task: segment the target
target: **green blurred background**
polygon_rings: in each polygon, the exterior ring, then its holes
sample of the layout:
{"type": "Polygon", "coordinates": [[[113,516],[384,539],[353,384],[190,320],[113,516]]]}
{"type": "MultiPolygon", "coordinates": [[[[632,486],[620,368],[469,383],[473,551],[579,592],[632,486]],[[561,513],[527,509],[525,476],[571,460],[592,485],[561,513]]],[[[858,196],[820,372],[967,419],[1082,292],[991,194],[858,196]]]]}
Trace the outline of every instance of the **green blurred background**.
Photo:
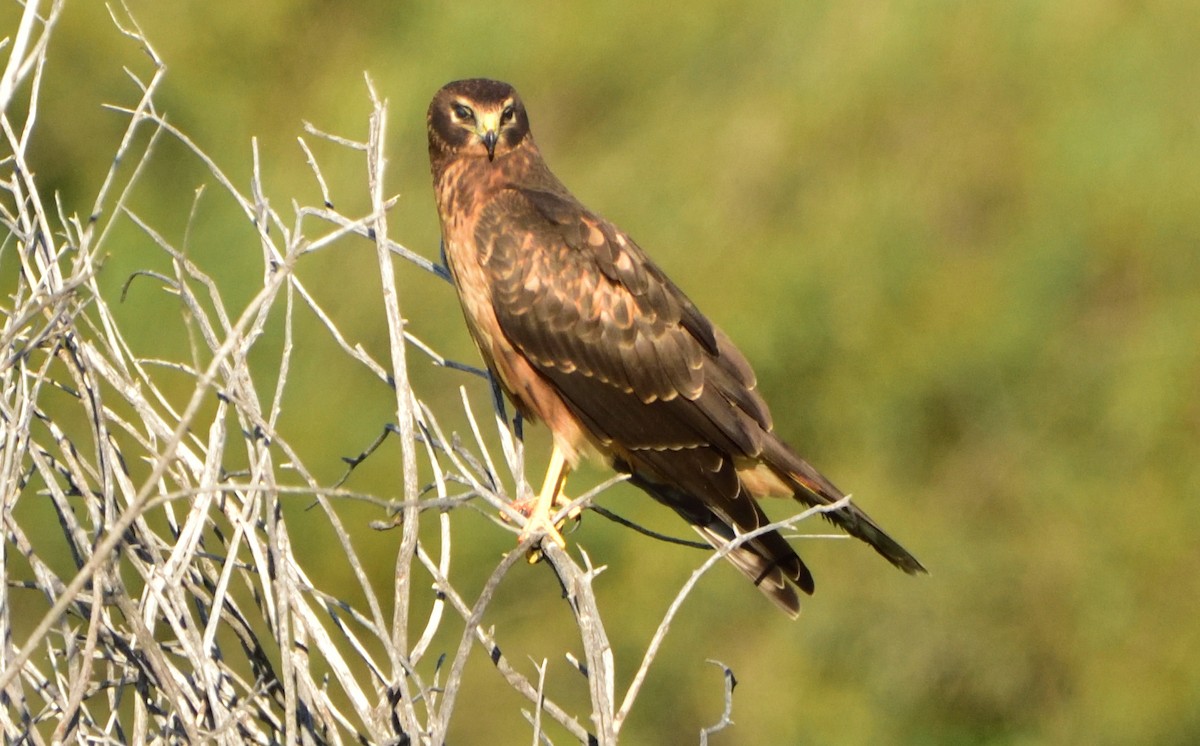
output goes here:
{"type": "MultiPolygon", "coordinates": [[[[550,165],[584,202],[625,228],[738,343],[754,364],[781,433],[883,523],[932,570],[929,578],[906,578],[856,542],[802,541],[819,588],[799,621],[789,623],[728,567],[709,575],[685,607],[628,728],[626,744],[685,743],[720,714],[720,673],[704,659],[724,661],[738,676],[732,727],[714,743],[1200,743],[1200,396],[1200,3],[1058,2],[567,3],[295,2],[213,3],[133,1],[130,8],[169,67],[157,106],[246,188],[257,135],[266,191],[276,209],[321,201],[296,140],[306,119],[326,131],[366,139],[366,70],[390,103],[388,192],[402,195],[389,223],[395,239],[432,258],[439,242],[425,150],[424,111],[435,89],[456,77],[495,76],[518,86],[550,165]]],[[[70,211],[86,216],[127,121],[101,103],[134,104],[137,95],[120,66],[147,73],[146,58],[113,28],[100,3],[73,2],[53,39],[32,163],[70,211]]],[[[340,354],[303,312],[282,430],[330,483],[395,414],[392,393],[340,354]]],[[[650,542],[590,515],[571,538],[608,569],[597,585],[623,682],[630,676],[655,621],[702,554],[650,542]]],[[[578,639],[550,574],[538,567],[514,570],[487,620],[517,666],[549,657],[548,690],[568,705],[582,705],[587,691],[560,657],[578,639]]],[[[387,339],[372,245],[359,239],[304,259],[298,271],[351,340],[386,360],[387,339]]],[[[186,236],[191,257],[217,278],[235,310],[256,291],[262,260],[246,222],[210,187],[186,236]]],[[[213,181],[177,143],[163,141],[129,205],[170,240],[182,245],[196,187],[213,181]]],[[[450,287],[400,263],[401,304],[414,332],[450,358],[477,362],[450,287]]],[[[477,653],[452,743],[527,743],[516,700],[477,653]]],[[[186,343],[161,315],[178,307],[146,283],[117,310],[142,355],[186,358],[186,343]]],[[[460,578],[483,578],[513,538],[463,510],[455,559],[460,578]]],[[[340,211],[352,216],[369,210],[361,160],[309,136],[340,211]]],[[[458,385],[466,385],[483,414],[487,392],[477,378],[439,370],[412,356],[416,391],[457,429],[458,385]]],[[[115,295],[132,270],[169,266],[144,235],[127,225],[111,245],[101,284],[115,295]]],[[[313,538],[309,572],[323,588],[352,587],[348,570],[320,554],[324,520],[298,503],[289,520],[298,544],[313,538]]],[[[399,536],[366,528],[379,512],[349,503],[340,508],[386,591],[399,536]]],[[[625,485],[608,494],[607,507],[680,536],[684,527],[625,485]]],[[[399,496],[394,444],[352,478],[351,488],[399,496]]],[[[530,433],[532,479],[545,456],[544,432],[530,433]]],[[[268,367],[282,342],[276,326],[258,363],[268,367]]],[[[605,475],[592,469],[572,481],[576,494],[605,475]]],[[[11,4],[0,19],[11,30],[20,9],[11,4]]]]}

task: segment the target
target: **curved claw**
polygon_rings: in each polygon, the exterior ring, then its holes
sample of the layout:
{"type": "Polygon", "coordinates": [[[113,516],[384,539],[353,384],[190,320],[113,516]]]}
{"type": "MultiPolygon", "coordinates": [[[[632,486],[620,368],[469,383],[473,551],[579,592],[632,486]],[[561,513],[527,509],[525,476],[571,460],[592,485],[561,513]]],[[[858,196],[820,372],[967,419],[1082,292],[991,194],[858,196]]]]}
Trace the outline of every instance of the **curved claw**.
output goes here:
{"type": "MultiPolygon", "coordinates": [[[[516,508],[528,516],[518,540],[523,543],[527,539],[540,533],[551,539],[563,549],[567,546],[560,530],[566,519],[555,524],[550,512],[563,501],[562,489],[570,469],[556,443],[553,448],[550,462],[542,488],[537,497],[532,510],[527,513],[521,505],[516,508]]],[[[541,560],[542,553],[539,547],[532,548],[527,557],[531,564],[541,560]]]]}
{"type": "MultiPolygon", "coordinates": [[[[535,509],[535,513],[528,518],[519,537],[519,542],[523,543],[532,536],[543,535],[542,541],[551,540],[561,548],[566,549],[566,542],[561,533],[560,528],[566,521],[560,521],[557,525],[553,523],[549,513],[542,515],[535,509]]],[[[542,551],[539,544],[531,548],[527,556],[530,564],[534,564],[542,559],[542,551]]]]}

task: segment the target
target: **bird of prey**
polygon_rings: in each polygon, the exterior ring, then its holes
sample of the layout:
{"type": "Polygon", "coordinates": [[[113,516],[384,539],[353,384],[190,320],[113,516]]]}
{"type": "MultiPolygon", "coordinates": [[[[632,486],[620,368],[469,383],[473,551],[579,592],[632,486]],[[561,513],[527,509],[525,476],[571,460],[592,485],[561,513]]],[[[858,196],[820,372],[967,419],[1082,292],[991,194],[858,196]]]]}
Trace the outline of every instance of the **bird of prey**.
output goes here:
{"type": "MultiPolygon", "coordinates": [[[[549,169],[533,139],[523,101],[509,84],[485,78],[450,82],[436,93],[427,114],[429,152],[445,256],[472,336],[493,376],[524,417],[545,423],[553,435],[553,450],[545,480],[525,523],[524,537],[539,533],[564,544],[551,516],[569,472],[584,451],[596,452],[652,497],[675,511],[716,549],[769,522],[756,499],[768,496],[790,497],[810,506],[829,505],[845,495],[773,433],[771,416],[744,356],[624,231],[581,204],[549,169]]],[[[793,548],[780,534],[770,531],[739,546],[726,557],[770,599],[794,619],[800,612],[796,588],[811,595],[814,579],[793,548]]],[[[921,564],[854,504],[825,515],[910,575],[925,571],[921,564]]]]}

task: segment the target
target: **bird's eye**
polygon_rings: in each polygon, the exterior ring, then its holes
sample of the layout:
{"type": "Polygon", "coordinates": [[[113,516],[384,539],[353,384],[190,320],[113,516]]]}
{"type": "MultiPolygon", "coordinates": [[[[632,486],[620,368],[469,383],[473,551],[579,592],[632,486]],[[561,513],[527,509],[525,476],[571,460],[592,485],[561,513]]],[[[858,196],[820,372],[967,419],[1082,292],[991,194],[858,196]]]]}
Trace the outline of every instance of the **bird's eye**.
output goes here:
{"type": "Polygon", "coordinates": [[[457,119],[466,121],[470,121],[474,119],[474,115],[472,110],[469,107],[462,104],[453,104],[452,109],[454,114],[457,119]]]}
{"type": "Polygon", "coordinates": [[[500,124],[503,125],[513,120],[515,116],[515,108],[513,105],[509,105],[504,108],[501,115],[500,124]]]}

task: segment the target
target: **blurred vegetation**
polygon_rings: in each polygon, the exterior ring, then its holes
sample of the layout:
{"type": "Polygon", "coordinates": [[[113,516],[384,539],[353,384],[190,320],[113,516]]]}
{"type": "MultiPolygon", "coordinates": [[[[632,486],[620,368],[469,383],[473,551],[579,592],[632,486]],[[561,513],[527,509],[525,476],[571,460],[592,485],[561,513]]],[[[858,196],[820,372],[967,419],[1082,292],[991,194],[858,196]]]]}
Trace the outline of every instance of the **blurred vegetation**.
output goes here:
{"type": "MultiPolygon", "coordinates": [[[[685,742],[720,713],[720,675],[704,659],[720,659],[737,673],[733,728],[713,738],[716,743],[1194,743],[1200,740],[1200,396],[1200,78],[1195,56],[1200,4],[1185,2],[832,3],[524,3],[341,2],[165,3],[137,0],[129,5],[169,67],[158,106],[240,183],[249,183],[252,137],[257,137],[269,197],[320,201],[296,140],[306,119],[326,131],[366,138],[365,69],[390,101],[389,190],[403,195],[390,221],[394,238],[433,258],[439,245],[425,152],[424,111],[433,92],[447,80],[478,75],[508,79],[523,93],[542,152],[580,199],[627,229],[740,345],[754,364],[780,431],[923,559],[932,577],[905,578],[856,543],[803,541],[819,587],[800,621],[790,624],[732,572],[716,572],[689,601],[629,728],[627,743],[685,742]]],[[[132,104],[137,94],[119,68],[142,63],[97,3],[70,3],[52,46],[33,163],[70,211],[85,215],[126,121],[100,104],[132,104]]],[[[392,394],[336,353],[315,326],[297,329],[297,354],[312,363],[292,374],[291,440],[331,482],[393,416],[392,394]]],[[[607,618],[618,661],[636,661],[652,624],[701,555],[645,540],[591,515],[571,538],[608,567],[596,591],[628,613],[607,618]]],[[[129,206],[216,274],[234,280],[260,260],[233,252],[248,231],[203,196],[188,227],[196,189],[210,178],[175,143],[163,141],[129,206]]],[[[349,337],[386,359],[387,340],[370,244],[350,240],[298,270],[349,337]]],[[[509,635],[509,658],[555,656],[576,634],[548,574],[537,568],[511,575],[490,621],[509,635]]],[[[401,264],[402,306],[417,334],[458,360],[476,362],[450,287],[401,264]]],[[[457,723],[456,744],[524,741],[529,729],[480,676],[467,696],[496,702],[497,717],[457,723]]],[[[160,334],[161,295],[133,288],[123,308],[127,335],[140,326],[145,354],[186,351],[186,341],[160,334]]],[[[379,588],[388,585],[397,538],[366,528],[376,511],[347,504],[344,517],[365,546],[376,545],[379,588]]],[[[101,282],[116,294],[131,272],[165,260],[130,226],[129,253],[111,255],[101,282]]],[[[453,409],[461,383],[482,396],[482,383],[415,362],[421,396],[453,409]]],[[[609,493],[607,507],[676,534],[683,528],[631,487],[609,493]]],[[[456,546],[456,562],[490,567],[512,538],[480,520],[477,544],[456,546]]],[[[362,179],[331,164],[325,174],[344,214],[368,212],[362,179]]],[[[398,493],[398,471],[369,461],[351,486],[384,495],[398,493]]],[[[346,570],[313,554],[312,577],[330,588],[346,570]]],[[[297,543],[322,529],[298,504],[290,523],[297,543]]],[[[556,656],[548,683],[584,687],[556,656]]],[[[0,28],[12,28],[20,8],[12,2],[0,13],[0,28]]],[[[576,476],[576,493],[603,471],[576,476]]]]}

